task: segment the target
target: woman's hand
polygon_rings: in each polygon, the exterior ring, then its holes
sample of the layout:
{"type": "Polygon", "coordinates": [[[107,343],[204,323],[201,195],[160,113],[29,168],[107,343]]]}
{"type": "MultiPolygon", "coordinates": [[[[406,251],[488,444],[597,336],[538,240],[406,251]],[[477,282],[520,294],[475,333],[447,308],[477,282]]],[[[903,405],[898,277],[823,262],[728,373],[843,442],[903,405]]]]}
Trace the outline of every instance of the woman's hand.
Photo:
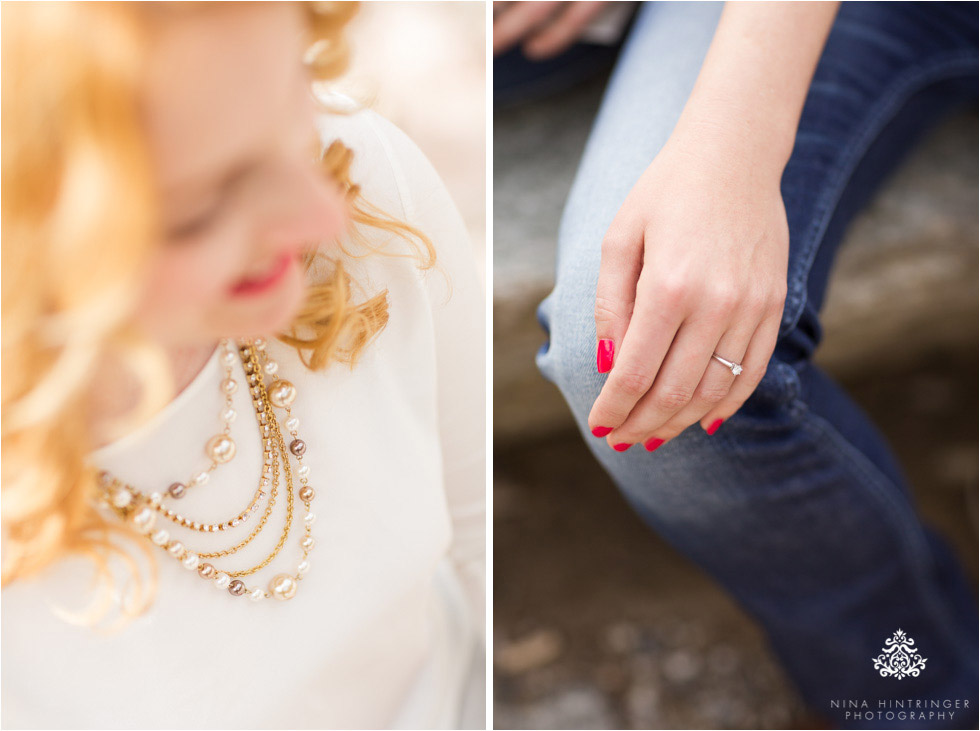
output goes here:
{"type": "Polygon", "coordinates": [[[590,413],[589,427],[619,452],[638,442],[651,451],[697,421],[710,435],[748,399],[764,374],[776,341],[787,287],[788,229],[779,184],[782,166],[766,164],[766,150],[753,149],[744,137],[703,122],[680,126],[631,190],[604,238],[595,306],[598,346],[597,365],[600,371],[612,369],[590,413]],[[711,354],[742,364],[743,370],[737,377],[711,354]]]}
{"type": "Polygon", "coordinates": [[[710,434],[741,407],[762,379],[777,339],[787,287],[788,227],[780,190],[781,175],[790,155],[808,86],[838,8],[835,2],[777,2],[773,3],[726,3],[693,91],[670,138],[630,192],[604,238],[595,307],[598,369],[610,374],[590,412],[589,428],[620,452],[641,441],[650,452],[697,421],[710,434]],[[738,376],[712,357],[713,353],[744,368],[738,376]]]}
{"type": "Polygon", "coordinates": [[[553,57],[567,49],[577,40],[592,21],[604,9],[606,2],[589,0],[577,2],[535,1],[511,2],[493,2],[493,51],[495,55],[508,50],[519,43],[523,43],[524,54],[529,58],[541,60],[553,57]]]}

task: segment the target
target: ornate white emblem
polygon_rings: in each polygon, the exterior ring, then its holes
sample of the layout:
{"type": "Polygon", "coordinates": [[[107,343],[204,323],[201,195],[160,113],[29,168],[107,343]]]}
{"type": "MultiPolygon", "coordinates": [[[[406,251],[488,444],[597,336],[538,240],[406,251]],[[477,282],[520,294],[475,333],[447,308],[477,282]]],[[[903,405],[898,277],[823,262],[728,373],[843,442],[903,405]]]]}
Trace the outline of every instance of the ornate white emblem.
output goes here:
{"type": "Polygon", "coordinates": [[[873,659],[875,668],[882,677],[893,677],[899,679],[910,676],[917,677],[924,668],[927,659],[918,654],[918,650],[914,645],[914,639],[907,635],[899,628],[886,643],[880,655],[873,659]]]}

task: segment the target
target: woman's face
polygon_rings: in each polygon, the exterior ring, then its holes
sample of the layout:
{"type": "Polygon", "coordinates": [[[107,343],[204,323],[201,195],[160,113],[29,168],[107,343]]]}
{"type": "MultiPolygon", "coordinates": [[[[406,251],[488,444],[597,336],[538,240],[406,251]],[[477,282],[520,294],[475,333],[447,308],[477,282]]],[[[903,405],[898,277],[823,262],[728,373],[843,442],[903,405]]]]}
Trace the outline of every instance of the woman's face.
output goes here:
{"type": "Polygon", "coordinates": [[[219,338],[269,334],[287,327],[304,298],[304,278],[300,259],[302,251],[335,239],[345,225],[345,207],[340,188],[319,172],[314,122],[315,109],[309,86],[311,80],[303,63],[304,21],[295,3],[217,3],[203,10],[173,12],[153,21],[148,75],[142,99],[150,146],[160,192],[164,231],[137,319],[166,347],[187,347],[212,343],[219,338]]]}

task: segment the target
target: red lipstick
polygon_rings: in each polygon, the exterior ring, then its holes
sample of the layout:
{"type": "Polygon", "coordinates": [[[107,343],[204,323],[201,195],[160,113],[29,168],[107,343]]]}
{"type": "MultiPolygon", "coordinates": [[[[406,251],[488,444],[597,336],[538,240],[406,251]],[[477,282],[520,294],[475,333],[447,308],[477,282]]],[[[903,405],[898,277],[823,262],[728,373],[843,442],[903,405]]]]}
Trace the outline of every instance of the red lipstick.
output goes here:
{"type": "Polygon", "coordinates": [[[294,256],[288,253],[284,253],[279,258],[269,273],[255,279],[242,279],[229,290],[233,296],[253,296],[265,293],[277,286],[285,276],[294,256]]]}

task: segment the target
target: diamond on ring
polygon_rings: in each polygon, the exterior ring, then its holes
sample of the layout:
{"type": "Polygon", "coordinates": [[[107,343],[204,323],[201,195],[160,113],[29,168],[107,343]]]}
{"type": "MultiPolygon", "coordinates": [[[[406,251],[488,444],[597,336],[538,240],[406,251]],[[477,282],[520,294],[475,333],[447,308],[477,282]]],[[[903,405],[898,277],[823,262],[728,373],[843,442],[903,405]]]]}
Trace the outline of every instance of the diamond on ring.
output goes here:
{"type": "Polygon", "coordinates": [[[738,375],[744,370],[741,364],[729,361],[723,358],[717,354],[713,353],[712,357],[720,362],[731,370],[734,376],[738,375]]]}

